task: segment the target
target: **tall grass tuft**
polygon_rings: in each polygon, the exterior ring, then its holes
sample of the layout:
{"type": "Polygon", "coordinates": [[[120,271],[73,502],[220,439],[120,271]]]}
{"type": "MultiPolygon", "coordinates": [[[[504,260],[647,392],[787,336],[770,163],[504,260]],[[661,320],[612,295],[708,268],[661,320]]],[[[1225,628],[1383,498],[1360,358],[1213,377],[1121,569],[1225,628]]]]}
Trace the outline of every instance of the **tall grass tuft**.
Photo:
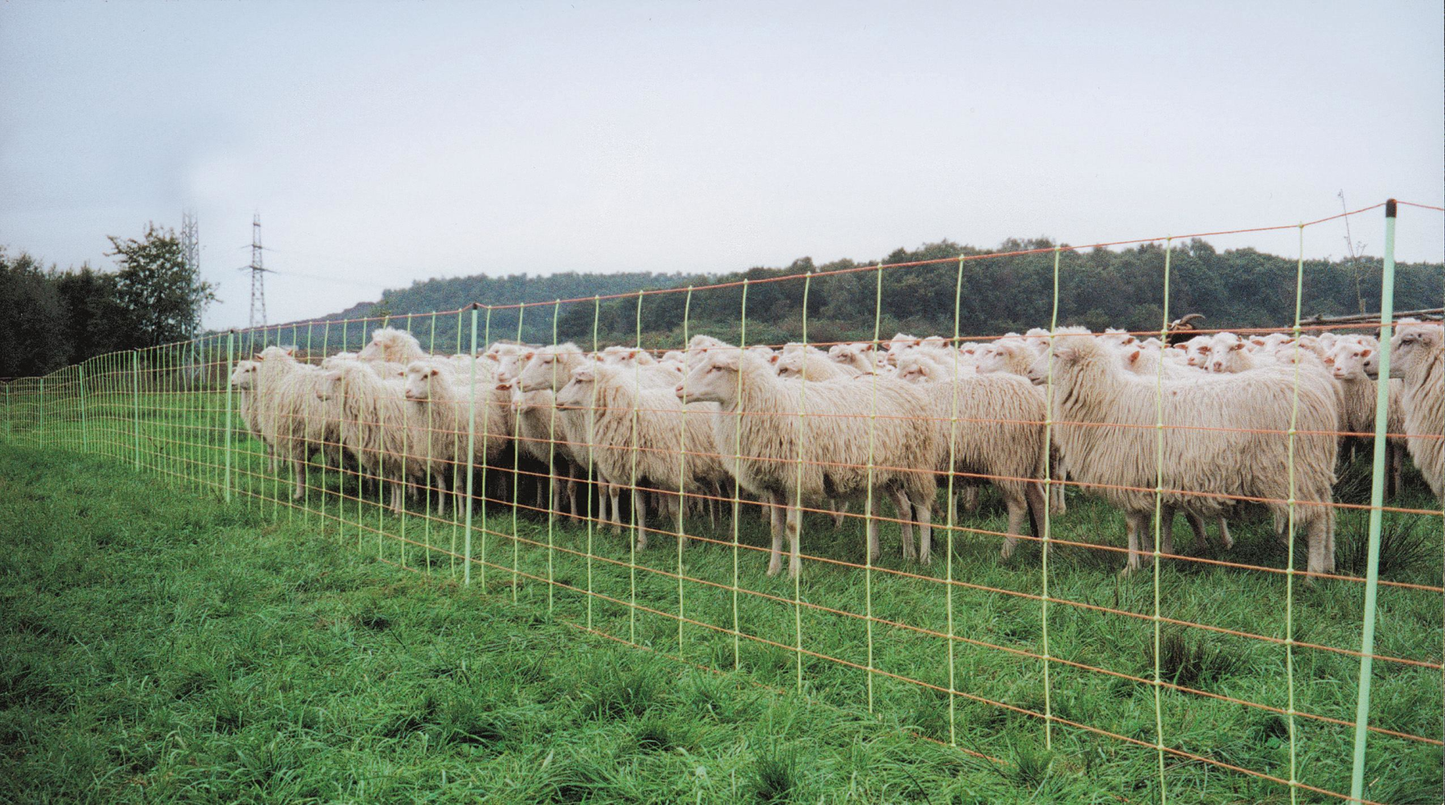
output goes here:
{"type": "MultiPolygon", "coordinates": [[[[1194,688],[1220,680],[1232,673],[1239,663],[1238,658],[1224,651],[1211,636],[1186,632],[1182,627],[1164,629],[1160,635],[1159,669],[1162,680],[1177,685],[1194,688]]],[[[1146,640],[1144,646],[1145,676],[1152,675],[1155,663],[1153,638],[1146,640]]]]}

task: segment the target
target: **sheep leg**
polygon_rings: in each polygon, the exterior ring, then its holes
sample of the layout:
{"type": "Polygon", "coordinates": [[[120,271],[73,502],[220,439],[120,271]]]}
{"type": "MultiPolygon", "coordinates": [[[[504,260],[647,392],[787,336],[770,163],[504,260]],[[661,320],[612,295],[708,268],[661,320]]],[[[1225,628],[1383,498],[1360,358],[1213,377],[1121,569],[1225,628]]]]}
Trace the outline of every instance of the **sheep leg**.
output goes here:
{"type": "Polygon", "coordinates": [[[620,504],[621,490],[620,485],[609,485],[608,492],[611,500],[612,516],[612,530],[614,535],[620,534],[621,528],[620,504]]]}
{"type": "Polygon", "coordinates": [[[1121,572],[1120,576],[1126,576],[1142,567],[1142,556],[1140,548],[1141,535],[1144,531],[1147,515],[1139,512],[1127,512],[1126,516],[1128,543],[1128,560],[1126,566],[1121,572]]]}
{"type": "Polygon", "coordinates": [[[1186,519],[1194,535],[1195,544],[1197,548],[1201,548],[1209,544],[1208,537],[1204,522],[1201,517],[1190,512],[1185,512],[1186,519]]]}
{"type": "Polygon", "coordinates": [[[834,499],[830,501],[830,509],[833,513],[832,518],[835,528],[842,528],[848,508],[848,501],[834,499]]]}
{"type": "Polygon", "coordinates": [[[772,497],[774,501],[771,505],[765,503],[762,509],[770,515],[772,542],[768,572],[768,576],[776,576],[781,570],[781,553],[785,528],[784,517],[783,496],[779,493],[773,493],[772,497]]]}
{"type": "Polygon", "coordinates": [[[789,569],[789,577],[796,578],[801,574],[800,542],[800,535],[802,515],[801,508],[794,506],[787,509],[786,528],[791,554],[789,569]]]}
{"type": "Polygon", "coordinates": [[[1218,521],[1221,543],[1225,549],[1232,549],[1234,542],[1229,532],[1226,517],[1220,516],[1218,521]]]}
{"type": "Polygon", "coordinates": [[[874,499],[875,491],[870,488],[866,503],[867,537],[867,550],[870,564],[876,564],[881,557],[881,552],[879,534],[879,524],[877,518],[874,499]]]}
{"type": "Polygon", "coordinates": [[[644,500],[644,492],[636,486],[635,481],[632,491],[633,514],[636,525],[635,532],[637,549],[641,550],[647,548],[646,513],[646,508],[644,500]]]}
{"type": "MultiPolygon", "coordinates": [[[[1172,556],[1175,552],[1173,542],[1173,525],[1176,510],[1171,506],[1164,506],[1160,512],[1159,529],[1161,552],[1172,556]]],[[[1203,525],[1197,516],[1186,512],[1186,518],[1193,528],[1198,523],[1198,528],[1202,529],[1203,525]]]]}
{"type": "Polygon", "coordinates": [[[293,458],[292,462],[295,485],[294,491],[292,495],[293,499],[299,500],[304,497],[304,484],[306,476],[305,471],[305,459],[304,458],[293,458]]]}
{"type": "Polygon", "coordinates": [[[914,541],[912,513],[912,507],[905,493],[897,488],[890,491],[899,518],[903,550],[903,556],[905,560],[918,560],[918,555],[914,541]]]}
{"type": "Polygon", "coordinates": [[[1016,549],[1018,541],[1017,535],[1022,534],[1022,524],[1027,512],[1025,503],[1009,499],[1006,503],[1007,515],[1007,523],[1006,530],[1008,534],[1001,549],[1001,558],[1006,560],[1010,558],[1016,549]]]}
{"type": "Polygon", "coordinates": [[[1051,484],[1050,497],[1051,515],[1056,517],[1065,515],[1067,511],[1065,492],[1066,488],[1063,482],[1067,479],[1067,471],[1062,460],[1056,460],[1051,469],[1054,483],[1051,484]]]}
{"type": "Polygon", "coordinates": [[[570,516],[574,519],[578,518],[579,513],[577,500],[578,492],[576,479],[568,477],[565,483],[565,490],[569,505],[570,516]]]}
{"type": "MultiPolygon", "coordinates": [[[[1307,568],[1309,573],[1316,574],[1328,573],[1332,571],[1333,556],[1326,557],[1327,552],[1332,554],[1332,536],[1329,531],[1326,518],[1322,516],[1314,516],[1308,525],[1308,561],[1307,568]]],[[[1313,584],[1313,577],[1306,577],[1306,583],[1313,584]]]]}
{"type": "Polygon", "coordinates": [[[964,485],[960,488],[958,488],[955,494],[955,522],[957,519],[957,501],[962,501],[964,511],[970,513],[977,511],[979,504],[979,487],[971,485],[964,485]]]}
{"type": "Polygon", "coordinates": [[[917,520],[919,524],[919,561],[925,565],[931,564],[931,521],[932,515],[930,501],[926,501],[913,504],[917,520]]]}

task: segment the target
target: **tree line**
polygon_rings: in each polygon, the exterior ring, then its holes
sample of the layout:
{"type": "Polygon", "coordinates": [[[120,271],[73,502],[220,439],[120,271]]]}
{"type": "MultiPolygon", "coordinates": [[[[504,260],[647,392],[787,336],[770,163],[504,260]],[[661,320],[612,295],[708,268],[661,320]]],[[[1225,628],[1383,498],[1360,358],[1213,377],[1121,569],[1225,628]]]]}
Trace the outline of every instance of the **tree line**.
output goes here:
{"type": "MultiPolygon", "coordinates": [[[[749,343],[828,342],[890,337],[894,332],[953,335],[990,336],[1049,324],[1054,314],[1055,250],[1057,246],[1058,324],[1148,331],[1163,323],[1165,247],[1155,243],[1124,249],[1078,250],[1041,238],[1006,241],[990,251],[943,240],[869,261],[842,260],[816,265],[808,256],[781,267],[760,267],[719,275],[660,272],[481,275],[425,280],[312,322],[275,325],[247,340],[247,347],[279,342],[332,351],[359,348],[381,323],[412,330],[426,347],[444,352],[464,351],[471,343],[469,306],[476,301],[492,307],[478,311],[477,341],[512,339],[541,344],[566,339],[582,344],[638,343],[651,348],[674,348],[696,333],[749,343]],[[692,292],[636,293],[712,285],[692,292]]],[[[44,269],[33,256],[0,252],[0,322],[13,348],[0,352],[0,376],[39,374],[105,352],[183,340],[199,333],[199,313],[214,297],[211,286],[187,273],[175,233],[151,226],[142,239],[111,238],[118,271],[44,269]]],[[[1169,318],[1200,312],[1207,328],[1288,327],[1295,315],[1297,260],[1248,248],[1219,251],[1203,240],[1191,240],[1169,250],[1169,318]]],[[[1347,260],[1310,260],[1303,263],[1301,309],[1306,318],[1377,311],[1383,266],[1379,257],[1347,260]]],[[[1396,309],[1440,307],[1445,301],[1445,265],[1401,262],[1396,269],[1396,309]]]]}
{"type": "MultiPolygon", "coordinates": [[[[347,326],[344,341],[337,325],[328,326],[327,343],[333,348],[358,348],[381,321],[410,330],[436,351],[464,350],[470,342],[469,312],[430,316],[431,311],[456,311],[476,302],[499,307],[478,312],[478,342],[513,339],[536,343],[568,340],[586,344],[639,343],[648,348],[672,348],[698,333],[749,343],[777,344],[804,339],[817,342],[887,338],[898,332],[952,335],[991,336],[1049,324],[1054,315],[1055,250],[1058,246],[1058,324],[1146,331],[1159,329],[1165,319],[1164,288],[1165,246],[1149,243],[1126,249],[1073,250],[1043,238],[1007,241],[989,251],[944,240],[870,261],[841,260],[820,265],[805,256],[784,267],[758,267],[721,275],[658,273],[479,276],[422,281],[330,318],[374,316],[376,320],[347,326]],[[718,285],[697,290],[637,295],[636,291],[718,285]],[[509,305],[540,302],[521,311],[509,305]],[[560,299],[581,300],[554,305],[544,303],[560,299]],[[807,298],[806,334],[802,305],[807,298]]],[[[1220,251],[1199,239],[1175,245],[1169,252],[1169,319],[1200,312],[1207,328],[1286,328],[1294,322],[1298,260],[1246,248],[1220,251]]],[[[1365,257],[1349,260],[1306,260],[1303,265],[1300,307],[1304,317],[1377,312],[1383,268],[1380,258],[1365,257]]],[[[1396,267],[1396,310],[1439,307],[1445,302],[1445,265],[1401,262],[1396,267]]],[[[279,328],[267,340],[307,342],[306,328],[279,328]]]]}
{"type": "Polygon", "coordinates": [[[0,351],[0,378],[39,375],[107,353],[186,340],[198,335],[202,311],[215,299],[213,286],[200,278],[195,268],[186,264],[179,239],[173,230],[149,224],[141,239],[110,236],[116,271],[99,271],[87,265],[62,271],[53,266],[46,268],[39,259],[23,251],[15,253],[0,245],[0,336],[7,347],[0,351]]]}

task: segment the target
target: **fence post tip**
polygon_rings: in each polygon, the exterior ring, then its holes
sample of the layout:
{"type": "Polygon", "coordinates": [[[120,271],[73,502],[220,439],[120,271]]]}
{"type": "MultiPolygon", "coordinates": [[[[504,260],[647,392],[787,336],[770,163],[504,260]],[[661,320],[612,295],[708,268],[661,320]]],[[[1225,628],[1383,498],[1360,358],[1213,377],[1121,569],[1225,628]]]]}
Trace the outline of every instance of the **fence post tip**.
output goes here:
{"type": "Polygon", "coordinates": [[[1397,218],[1397,201],[1393,198],[1389,198],[1385,204],[1385,214],[1386,218],[1397,218]]]}

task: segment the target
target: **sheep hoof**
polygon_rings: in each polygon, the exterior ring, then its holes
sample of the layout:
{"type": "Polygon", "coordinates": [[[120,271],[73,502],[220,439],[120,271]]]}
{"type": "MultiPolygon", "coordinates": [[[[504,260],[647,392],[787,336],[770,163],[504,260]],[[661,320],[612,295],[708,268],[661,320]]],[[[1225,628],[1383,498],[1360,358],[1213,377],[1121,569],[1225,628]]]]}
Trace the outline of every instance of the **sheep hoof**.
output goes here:
{"type": "Polygon", "coordinates": [[[767,575],[771,577],[777,576],[781,569],[781,563],[778,561],[774,561],[769,564],[767,575]]]}
{"type": "Polygon", "coordinates": [[[931,565],[932,559],[930,553],[925,553],[920,556],[919,560],[921,564],[926,565],[931,565]]]}

